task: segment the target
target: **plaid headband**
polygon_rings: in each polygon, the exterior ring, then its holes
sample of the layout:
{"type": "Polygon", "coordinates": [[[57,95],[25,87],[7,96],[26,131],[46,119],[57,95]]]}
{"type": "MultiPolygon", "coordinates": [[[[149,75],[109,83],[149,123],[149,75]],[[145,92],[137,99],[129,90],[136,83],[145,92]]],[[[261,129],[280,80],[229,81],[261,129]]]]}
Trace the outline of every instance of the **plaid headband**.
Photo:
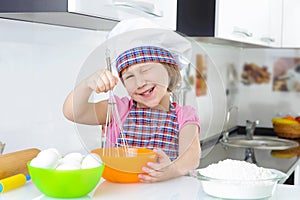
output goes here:
{"type": "Polygon", "coordinates": [[[159,62],[163,63],[172,64],[178,66],[174,58],[170,52],[166,50],[159,47],[151,46],[139,46],[141,47],[137,47],[127,50],[120,55],[116,60],[116,67],[120,78],[121,76],[121,72],[125,69],[132,65],[140,63],[153,62],[159,62]]]}

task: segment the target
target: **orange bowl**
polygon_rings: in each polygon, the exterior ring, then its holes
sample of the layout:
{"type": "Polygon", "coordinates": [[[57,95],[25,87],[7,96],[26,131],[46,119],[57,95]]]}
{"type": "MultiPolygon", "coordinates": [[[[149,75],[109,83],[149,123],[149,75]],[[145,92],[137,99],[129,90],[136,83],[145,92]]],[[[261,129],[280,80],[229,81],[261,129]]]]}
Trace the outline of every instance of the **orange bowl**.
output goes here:
{"type": "Polygon", "coordinates": [[[135,183],[139,182],[138,174],[143,174],[142,167],[146,166],[148,162],[156,162],[156,156],[152,150],[144,148],[128,148],[126,149],[118,147],[112,148],[101,148],[92,150],[92,153],[98,154],[101,158],[105,165],[102,177],[107,180],[112,182],[123,183],[135,183]]]}

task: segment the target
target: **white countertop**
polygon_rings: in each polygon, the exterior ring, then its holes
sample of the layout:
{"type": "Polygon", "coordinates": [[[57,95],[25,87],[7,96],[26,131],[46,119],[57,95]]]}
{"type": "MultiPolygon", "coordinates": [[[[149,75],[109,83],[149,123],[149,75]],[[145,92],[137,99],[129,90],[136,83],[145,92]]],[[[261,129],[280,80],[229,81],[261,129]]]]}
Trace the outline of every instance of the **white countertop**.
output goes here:
{"type": "MultiPolygon", "coordinates": [[[[193,199],[210,200],[218,199],[209,196],[204,193],[200,181],[194,178],[185,176],[163,182],[148,184],[139,183],[135,184],[118,184],[109,182],[102,179],[94,190],[87,196],[78,199],[113,200],[153,200],[162,200],[184,200],[188,199],[193,200],[193,199]]],[[[29,181],[22,187],[0,194],[0,200],[48,200],[55,200],[55,198],[48,197],[40,193],[31,181],[29,181]]],[[[287,199],[292,200],[299,200],[300,194],[300,185],[295,186],[293,185],[286,185],[278,184],[277,188],[273,196],[270,200],[283,200],[287,199]]]]}

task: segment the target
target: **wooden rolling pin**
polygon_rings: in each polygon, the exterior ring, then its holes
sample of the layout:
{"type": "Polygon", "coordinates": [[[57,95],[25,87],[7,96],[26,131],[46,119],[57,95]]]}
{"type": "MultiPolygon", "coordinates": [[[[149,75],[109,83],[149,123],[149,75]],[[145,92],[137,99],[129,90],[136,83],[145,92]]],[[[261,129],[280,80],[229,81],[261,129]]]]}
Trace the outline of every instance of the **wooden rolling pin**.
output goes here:
{"type": "Polygon", "coordinates": [[[31,149],[27,149],[14,152],[1,155],[0,156],[0,179],[6,178],[17,174],[22,174],[27,175],[28,173],[27,162],[31,160],[36,157],[40,150],[35,148],[29,148],[31,149]]]}

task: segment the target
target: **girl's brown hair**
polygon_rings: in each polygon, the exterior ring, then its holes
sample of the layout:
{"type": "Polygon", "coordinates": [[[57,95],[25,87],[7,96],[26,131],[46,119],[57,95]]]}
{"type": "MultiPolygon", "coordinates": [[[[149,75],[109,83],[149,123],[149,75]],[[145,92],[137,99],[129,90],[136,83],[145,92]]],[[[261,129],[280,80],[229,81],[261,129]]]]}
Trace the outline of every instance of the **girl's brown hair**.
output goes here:
{"type": "Polygon", "coordinates": [[[178,66],[170,64],[163,64],[167,71],[169,76],[170,80],[169,79],[168,91],[171,92],[175,89],[180,82],[181,80],[181,76],[180,71],[178,67],[178,66]]]}

